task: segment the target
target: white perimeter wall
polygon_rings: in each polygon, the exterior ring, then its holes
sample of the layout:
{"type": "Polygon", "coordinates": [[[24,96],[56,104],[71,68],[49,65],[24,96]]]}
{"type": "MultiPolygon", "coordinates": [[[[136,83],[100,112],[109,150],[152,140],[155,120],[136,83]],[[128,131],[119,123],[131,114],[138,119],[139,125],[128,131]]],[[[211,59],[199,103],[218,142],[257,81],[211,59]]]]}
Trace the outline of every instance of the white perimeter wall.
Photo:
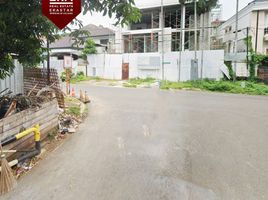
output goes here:
{"type": "MultiPolygon", "coordinates": [[[[138,77],[142,78],[151,77],[158,79],[161,79],[162,75],[161,64],[161,53],[135,53],[131,54],[106,54],[88,55],[88,76],[96,76],[109,79],[122,79],[122,63],[129,63],[129,78],[134,78],[138,77]],[[148,64],[148,67],[140,67],[141,63],[148,63],[151,58],[154,60],[152,65],[148,64]]],[[[194,57],[194,51],[182,51],[181,69],[179,66],[179,52],[174,52],[166,53],[164,57],[164,75],[166,80],[175,81],[185,81],[190,80],[191,74],[191,61],[194,57]]],[[[222,73],[220,69],[224,64],[224,50],[215,50],[211,51],[203,51],[203,78],[217,79],[218,80],[223,77],[222,73]]],[[[201,59],[202,55],[201,50],[197,52],[198,59],[199,73],[199,77],[201,77],[201,59]]]]}

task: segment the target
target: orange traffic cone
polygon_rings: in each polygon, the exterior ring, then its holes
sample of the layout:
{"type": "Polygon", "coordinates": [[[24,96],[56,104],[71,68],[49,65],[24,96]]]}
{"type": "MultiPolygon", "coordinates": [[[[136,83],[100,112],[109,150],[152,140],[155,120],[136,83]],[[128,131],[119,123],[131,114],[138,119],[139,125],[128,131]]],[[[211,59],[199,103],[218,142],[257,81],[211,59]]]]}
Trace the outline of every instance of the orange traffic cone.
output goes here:
{"type": "Polygon", "coordinates": [[[74,97],[75,97],[75,91],[73,86],[72,89],[71,96],[74,97]]]}

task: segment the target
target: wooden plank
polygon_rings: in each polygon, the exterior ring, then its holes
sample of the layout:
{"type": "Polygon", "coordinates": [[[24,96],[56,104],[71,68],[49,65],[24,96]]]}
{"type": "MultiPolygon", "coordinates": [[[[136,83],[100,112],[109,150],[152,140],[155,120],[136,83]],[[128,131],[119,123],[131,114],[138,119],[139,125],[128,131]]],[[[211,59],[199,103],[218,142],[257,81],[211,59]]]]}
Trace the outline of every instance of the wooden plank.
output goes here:
{"type": "MultiPolygon", "coordinates": [[[[34,133],[31,133],[31,134],[19,140],[8,145],[3,148],[7,150],[11,149],[20,150],[24,148],[30,148],[32,147],[31,144],[34,144],[34,133]]],[[[52,120],[50,120],[52,121],[46,124],[42,127],[40,127],[41,129],[41,140],[42,140],[46,137],[47,137],[48,132],[53,129],[57,127],[58,125],[58,120],[56,119],[52,120]]]]}
{"type": "Polygon", "coordinates": [[[20,126],[17,126],[7,131],[4,131],[2,135],[2,138],[5,138],[12,135],[16,134],[20,132],[22,128],[30,128],[37,124],[43,125],[44,124],[48,121],[48,122],[53,119],[56,118],[58,121],[58,115],[50,115],[50,116],[38,119],[36,119],[29,121],[24,122],[24,124],[20,126]]]}
{"type": "Polygon", "coordinates": [[[42,120],[42,118],[45,118],[49,116],[50,115],[58,115],[58,112],[57,107],[55,102],[53,102],[53,104],[50,103],[40,109],[35,111],[29,110],[26,111],[28,112],[23,113],[23,115],[20,114],[16,120],[14,120],[11,122],[8,120],[6,120],[10,123],[5,123],[6,121],[4,121],[4,126],[3,131],[4,132],[8,131],[19,126],[21,126],[28,121],[35,121],[36,124],[39,121],[37,120],[42,120]]]}

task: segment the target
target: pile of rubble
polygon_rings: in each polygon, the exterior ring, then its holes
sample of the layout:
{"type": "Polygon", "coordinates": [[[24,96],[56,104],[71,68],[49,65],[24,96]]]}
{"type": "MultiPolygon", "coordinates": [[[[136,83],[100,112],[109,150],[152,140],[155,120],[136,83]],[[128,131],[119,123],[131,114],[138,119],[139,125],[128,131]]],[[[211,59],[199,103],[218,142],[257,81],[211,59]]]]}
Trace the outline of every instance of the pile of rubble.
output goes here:
{"type": "Polygon", "coordinates": [[[18,94],[14,95],[13,92],[7,89],[6,89],[1,92],[0,93],[0,119],[4,118],[13,114],[20,112],[29,108],[40,107],[42,103],[43,103],[47,102],[51,100],[50,98],[45,96],[29,95],[18,94]]]}
{"type": "Polygon", "coordinates": [[[67,133],[71,134],[76,132],[76,130],[81,122],[82,122],[80,118],[75,117],[71,115],[69,115],[63,112],[63,113],[60,114],[59,119],[59,130],[61,134],[65,134],[67,133]]]}

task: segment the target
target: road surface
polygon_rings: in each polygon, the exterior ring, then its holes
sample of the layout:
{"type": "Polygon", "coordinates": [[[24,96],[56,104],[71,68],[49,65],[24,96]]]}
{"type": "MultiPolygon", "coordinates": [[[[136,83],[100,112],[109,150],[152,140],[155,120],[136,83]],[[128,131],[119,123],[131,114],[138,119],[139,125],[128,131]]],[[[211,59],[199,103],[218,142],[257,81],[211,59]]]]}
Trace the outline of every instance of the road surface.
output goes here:
{"type": "Polygon", "coordinates": [[[75,134],[53,153],[44,160],[27,175],[20,180],[17,189],[0,199],[8,200],[109,200],[237,200],[268,199],[268,97],[260,97],[212,93],[177,91],[160,91],[156,89],[130,89],[81,85],[79,87],[87,90],[92,99],[89,116],[76,134],[75,134]]]}

